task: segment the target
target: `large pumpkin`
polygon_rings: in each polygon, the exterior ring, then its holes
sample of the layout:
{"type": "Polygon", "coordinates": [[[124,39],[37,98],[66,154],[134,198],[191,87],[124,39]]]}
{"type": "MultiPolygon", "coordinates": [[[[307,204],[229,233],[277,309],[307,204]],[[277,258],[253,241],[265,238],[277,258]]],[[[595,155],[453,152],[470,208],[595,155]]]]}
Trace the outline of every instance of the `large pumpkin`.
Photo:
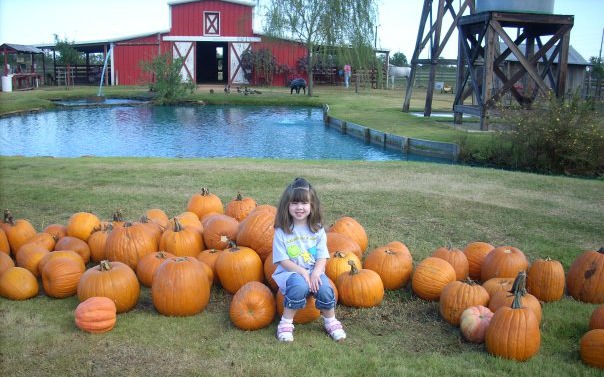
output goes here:
{"type": "Polygon", "coordinates": [[[256,251],[260,257],[263,262],[272,251],[272,246],[274,234],[274,226],[276,211],[275,207],[266,205],[262,205],[257,207],[240,223],[237,235],[236,243],[241,246],[246,246],[256,251]]]}
{"type": "Polygon", "coordinates": [[[257,203],[253,198],[249,197],[243,197],[239,192],[236,197],[227,204],[225,210],[225,214],[235,219],[239,222],[243,221],[247,217],[249,213],[257,207],[257,203]]]}
{"type": "Polygon", "coordinates": [[[571,265],[567,275],[567,290],[570,295],[577,300],[589,303],[593,303],[600,304],[604,303],[604,246],[597,251],[587,251],[581,254],[575,259],[571,265]]]}
{"type": "Polygon", "coordinates": [[[363,252],[358,244],[351,238],[348,235],[335,232],[326,232],[326,243],[330,256],[339,251],[349,253],[353,253],[360,259],[362,259],[363,252]]]}
{"type": "Polygon", "coordinates": [[[72,215],[69,219],[67,225],[67,235],[78,238],[86,242],[90,236],[95,230],[100,228],[101,223],[99,218],[94,214],[87,212],[79,212],[72,215]]]}
{"type": "Polygon", "coordinates": [[[196,314],[204,310],[209,302],[210,296],[210,287],[207,276],[200,262],[193,258],[189,257],[177,257],[168,259],[162,263],[158,269],[154,278],[151,290],[153,304],[157,311],[162,314],[168,316],[188,316],[196,314]]]}
{"type": "Polygon", "coordinates": [[[200,233],[193,227],[183,226],[178,218],[174,218],[172,227],[166,229],[162,235],[159,244],[159,249],[170,253],[176,256],[187,256],[196,257],[204,248],[204,239],[200,233]]]}
{"type": "Polygon", "coordinates": [[[212,193],[206,188],[202,188],[200,192],[192,195],[187,203],[186,210],[195,213],[198,217],[200,219],[205,215],[209,213],[224,213],[223,203],[219,197],[212,193]]]}
{"type": "Polygon", "coordinates": [[[601,305],[594,309],[590,318],[589,327],[591,329],[604,329],[604,305],[601,305]]]}
{"type": "MultiPolygon", "coordinates": [[[[502,307],[510,307],[518,295],[521,306],[529,308],[533,311],[539,323],[541,322],[542,314],[542,310],[540,301],[536,297],[529,293],[528,293],[526,289],[521,289],[519,293],[515,295],[513,293],[502,291],[495,293],[490,299],[488,305],[489,309],[495,313],[502,307]]],[[[526,272],[521,271],[515,281],[514,284],[520,279],[526,280],[526,272]]],[[[516,289],[513,285],[511,292],[512,292],[516,289]]]]}
{"type": "MultiPolygon", "coordinates": [[[[263,263],[263,268],[265,280],[268,284],[269,288],[273,291],[278,291],[278,286],[276,282],[271,275],[275,272],[277,268],[277,264],[273,263],[272,258],[272,251],[268,256],[263,263]]],[[[326,266],[326,275],[327,273],[327,264],[326,266]]]]}
{"type": "Polygon", "coordinates": [[[75,323],[78,328],[86,332],[93,333],[102,333],[107,332],[113,329],[116,323],[117,318],[116,313],[116,306],[113,300],[106,297],[90,297],[78,305],[74,313],[75,323]]]}
{"type": "Polygon", "coordinates": [[[175,257],[175,255],[167,252],[161,251],[148,254],[140,259],[137,266],[136,274],[141,284],[147,287],[151,287],[154,275],[156,271],[159,267],[166,259],[175,257]]]}
{"type": "Polygon", "coordinates": [[[486,290],[481,286],[470,280],[464,281],[454,281],[447,284],[441,293],[439,302],[440,306],[440,314],[447,322],[455,326],[459,326],[461,316],[464,310],[470,307],[478,305],[481,306],[486,306],[489,302],[490,297],[486,290]]]}
{"type": "Polygon", "coordinates": [[[485,338],[486,330],[489,325],[493,315],[492,311],[486,307],[481,305],[472,306],[464,310],[460,318],[460,331],[466,340],[475,343],[483,343],[485,338]]]}
{"type": "Polygon", "coordinates": [[[494,249],[494,246],[489,243],[478,241],[467,244],[463,251],[468,261],[469,275],[471,279],[477,281],[481,280],[481,273],[482,265],[486,256],[490,251],[494,249]]]}
{"type": "Polygon", "coordinates": [[[517,248],[510,246],[500,246],[488,253],[483,262],[481,273],[481,279],[483,282],[495,277],[502,277],[515,278],[520,271],[527,271],[529,264],[523,252],[517,248]]]}
{"type": "Polygon", "coordinates": [[[356,220],[352,217],[344,216],[337,220],[328,230],[328,232],[334,232],[346,235],[352,239],[359,247],[362,255],[367,249],[368,243],[368,237],[365,230],[361,224],[356,220]]]}
{"type": "Polygon", "coordinates": [[[410,279],[413,268],[413,264],[412,257],[407,247],[402,242],[394,241],[375,249],[365,256],[363,267],[375,271],[381,278],[384,285],[384,289],[389,290],[395,290],[404,286],[410,279]]]}
{"type": "Polygon", "coordinates": [[[464,280],[468,277],[469,271],[469,266],[467,258],[465,254],[459,249],[451,247],[440,247],[433,252],[431,256],[434,257],[440,258],[450,263],[453,267],[456,273],[456,280],[464,280]]]}
{"type": "Polygon", "coordinates": [[[433,301],[438,301],[440,297],[441,293],[445,286],[451,282],[456,280],[456,274],[454,268],[446,261],[440,258],[432,257],[427,257],[418,264],[414,271],[412,278],[412,289],[415,294],[422,299],[433,301]]]}
{"type": "Polygon", "coordinates": [[[83,301],[91,297],[100,296],[107,297],[115,301],[117,313],[127,312],[136,306],[140,295],[140,285],[134,271],[122,262],[110,262],[104,259],[100,264],[89,269],[83,274],[77,287],[78,300],[83,301]]]}
{"type": "Polygon", "coordinates": [[[13,216],[9,210],[4,210],[4,221],[0,223],[0,227],[3,229],[10,246],[11,253],[15,254],[19,249],[24,244],[37,234],[37,232],[28,220],[22,219],[14,220],[13,216]]]}
{"type": "Polygon", "coordinates": [[[560,300],[564,294],[565,280],[565,273],[562,265],[559,261],[548,259],[538,259],[534,261],[529,269],[527,279],[527,291],[541,301],[547,302],[551,302],[560,300]]]}
{"type": "Polygon", "coordinates": [[[212,216],[204,223],[203,230],[203,236],[204,242],[207,248],[220,249],[226,249],[230,243],[236,241],[237,234],[239,227],[239,222],[235,219],[229,216],[222,214],[217,214],[212,216]]]}
{"type": "Polygon", "coordinates": [[[134,225],[127,223],[122,227],[114,228],[107,238],[105,249],[105,253],[108,260],[113,261],[119,261],[128,265],[131,269],[135,270],[139,260],[146,255],[153,252],[158,251],[158,245],[152,235],[145,229],[139,225],[134,225]]]}
{"type": "Polygon", "coordinates": [[[336,283],[340,302],[344,305],[351,307],[366,308],[377,306],[381,304],[384,296],[384,286],[380,277],[376,272],[368,269],[358,269],[353,261],[349,261],[350,268],[350,272],[342,274],[337,278],[336,283]]]}
{"type": "Polygon", "coordinates": [[[57,250],[51,252],[47,254],[39,261],[38,266],[40,276],[44,268],[45,264],[54,259],[66,257],[72,259],[81,265],[82,272],[86,269],[84,262],[82,258],[79,254],[72,250],[57,250]]]}
{"type": "Polygon", "coordinates": [[[511,307],[501,307],[494,314],[486,331],[485,341],[488,352],[494,355],[509,359],[520,361],[526,361],[539,352],[541,339],[540,324],[532,309],[527,307],[523,307],[521,303],[522,293],[525,289],[525,275],[519,274],[514,284],[514,299],[511,307]]]}
{"type": "Polygon", "coordinates": [[[75,294],[76,294],[79,281],[84,271],[81,264],[77,261],[73,259],[64,257],[49,260],[41,270],[42,282],[44,290],[47,296],[55,298],[66,298],[75,294]]]}
{"type": "Polygon", "coordinates": [[[36,296],[39,291],[39,286],[36,277],[27,269],[20,267],[10,267],[0,274],[0,296],[13,300],[26,300],[36,296]]]}
{"type": "Polygon", "coordinates": [[[216,272],[223,288],[233,295],[246,283],[252,281],[262,282],[264,278],[263,264],[261,259],[255,251],[248,247],[232,245],[233,246],[220,252],[215,265],[216,272]]]}
{"type": "Polygon", "coordinates": [[[583,362],[589,365],[597,368],[604,369],[604,329],[595,329],[587,332],[580,340],[580,355],[583,362]]]}
{"type": "Polygon", "coordinates": [[[260,282],[253,281],[247,283],[241,287],[233,297],[231,303],[229,312],[232,323],[237,327],[243,330],[257,330],[268,326],[272,321],[275,315],[276,311],[275,297],[269,288],[260,282]]]}

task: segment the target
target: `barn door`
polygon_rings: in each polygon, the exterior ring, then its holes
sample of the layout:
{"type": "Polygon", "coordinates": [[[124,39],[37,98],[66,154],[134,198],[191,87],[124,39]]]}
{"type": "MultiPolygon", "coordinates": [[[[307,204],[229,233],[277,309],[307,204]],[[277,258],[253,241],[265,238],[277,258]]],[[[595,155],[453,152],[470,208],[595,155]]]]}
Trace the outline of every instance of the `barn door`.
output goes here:
{"type": "Polygon", "coordinates": [[[174,42],[173,47],[173,58],[183,58],[183,63],[180,72],[182,82],[185,82],[189,80],[194,83],[197,81],[195,81],[194,52],[194,42],[174,42]]]}
{"type": "Polygon", "coordinates": [[[249,84],[249,81],[245,77],[243,68],[241,66],[241,57],[244,52],[250,49],[251,45],[250,43],[230,43],[229,56],[230,68],[229,72],[230,72],[229,82],[232,84],[249,84]]]}

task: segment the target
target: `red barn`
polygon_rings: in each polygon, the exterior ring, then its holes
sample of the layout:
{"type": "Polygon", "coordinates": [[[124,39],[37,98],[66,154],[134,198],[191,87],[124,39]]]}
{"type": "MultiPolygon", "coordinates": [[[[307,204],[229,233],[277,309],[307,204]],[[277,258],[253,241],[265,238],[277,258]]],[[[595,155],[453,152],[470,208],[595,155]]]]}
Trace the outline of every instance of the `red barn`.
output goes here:
{"type": "MultiPolygon", "coordinates": [[[[109,44],[112,49],[112,82],[116,85],[138,85],[147,83],[151,79],[141,68],[140,62],[150,60],[159,54],[168,53],[174,58],[182,58],[184,63],[181,69],[183,80],[189,79],[196,84],[248,84],[241,63],[242,54],[247,50],[257,52],[265,49],[271,52],[279,69],[270,81],[274,85],[286,85],[289,78],[301,76],[306,77],[306,74],[298,71],[297,64],[299,59],[306,56],[306,49],[304,45],[290,41],[269,39],[253,32],[253,15],[254,1],[234,0],[176,0],[169,2],[170,14],[170,30],[132,38],[114,40],[109,44]]],[[[252,81],[263,81],[264,77],[256,77],[252,74],[252,81]]]]}

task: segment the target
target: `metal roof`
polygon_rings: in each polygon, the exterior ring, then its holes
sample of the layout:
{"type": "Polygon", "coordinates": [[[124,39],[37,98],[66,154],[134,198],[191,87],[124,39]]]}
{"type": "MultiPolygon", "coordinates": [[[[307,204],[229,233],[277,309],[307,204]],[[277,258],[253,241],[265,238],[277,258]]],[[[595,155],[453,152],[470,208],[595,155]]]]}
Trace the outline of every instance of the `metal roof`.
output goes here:
{"type": "MultiPolygon", "coordinates": [[[[591,64],[586,60],[571,46],[569,46],[568,59],[568,65],[582,65],[587,66],[591,64]]],[[[506,59],[506,61],[511,61],[518,62],[517,58],[512,52],[506,59]]],[[[526,51],[526,44],[522,44],[517,47],[524,55],[526,51]]],[[[501,52],[505,51],[508,47],[504,42],[500,42],[500,50],[501,52]]],[[[549,60],[555,48],[550,48],[546,53],[546,56],[549,60]]],[[[559,54],[554,61],[556,63],[558,62],[559,54]]],[[[538,48],[536,45],[536,49],[538,48]]]]}
{"type": "Polygon", "coordinates": [[[5,43],[0,46],[0,52],[3,52],[5,50],[12,53],[25,53],[40,54],[44,54],[44,51],[36,47],[28,45],[12,44],[5,43]]]}

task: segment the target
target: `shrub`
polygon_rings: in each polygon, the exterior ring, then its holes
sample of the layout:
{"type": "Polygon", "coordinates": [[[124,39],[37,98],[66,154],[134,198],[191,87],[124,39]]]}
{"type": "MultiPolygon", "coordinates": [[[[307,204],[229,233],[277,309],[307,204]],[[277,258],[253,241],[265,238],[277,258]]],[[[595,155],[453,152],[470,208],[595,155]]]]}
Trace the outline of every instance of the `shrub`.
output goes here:
{"type": "Polygon", "coordinates": [[[192,92],[195,88],[195,84],[189,80],[183,83],[181,73],[182,62],[181,58],[172,59],[169,54],[163,54],[155,57],[150,61],[142,61],[141,66],[144,71],[152,74],[154,80],[148,85],[151,91],[157,92],[156,101],[161,104],[169,104],[177,102],[185,96],[187,91],[192,92]]]}

